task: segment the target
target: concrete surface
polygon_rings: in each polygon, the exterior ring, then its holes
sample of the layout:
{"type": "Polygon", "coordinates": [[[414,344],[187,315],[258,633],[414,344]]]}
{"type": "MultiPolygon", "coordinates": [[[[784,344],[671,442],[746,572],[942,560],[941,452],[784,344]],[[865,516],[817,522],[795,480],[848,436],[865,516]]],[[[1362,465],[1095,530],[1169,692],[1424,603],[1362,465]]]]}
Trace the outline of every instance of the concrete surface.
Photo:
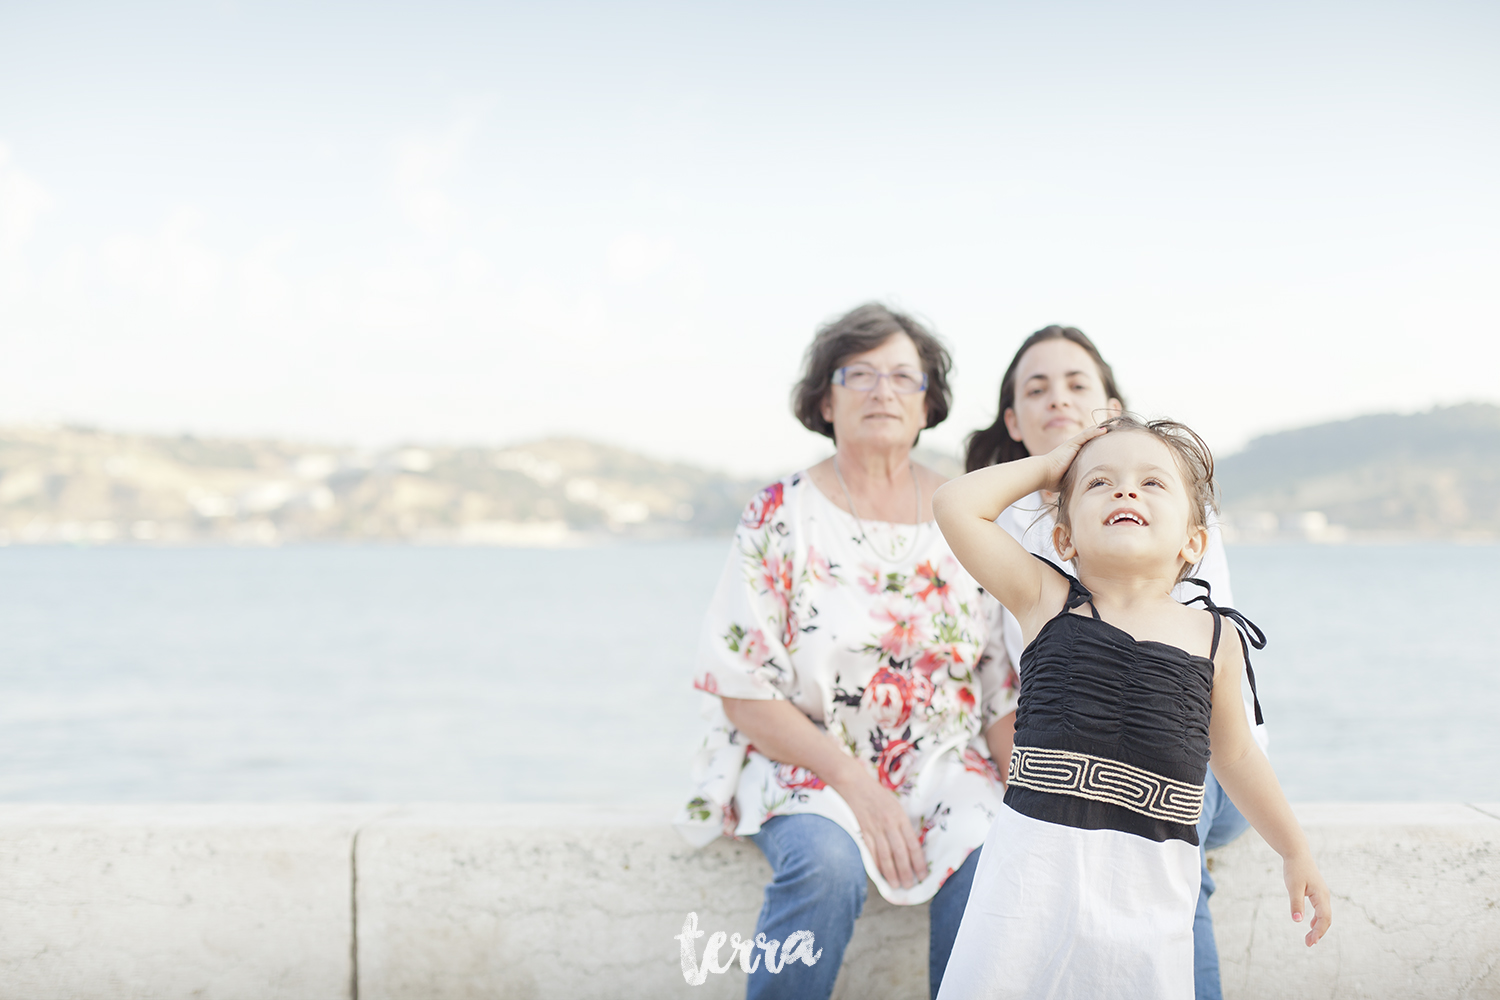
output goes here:
{"type": "MultiPolygon", "coordinates": [[[[622,810],[535,806],[428,807],[376,822],[360,832],[358,849],[359,999],[533,997],[596,998],[692,996],[705,999],[744,996],[744,974],[738,967],[693,986],[684,979],[677,939],[689,911],[698,915],[697,958],[714,932],[752,937],[769,868],[755,847],[722,839],[696,852],[655,815],[622,810]]],[[[835,995],[839,997],[926,996],[926,910],[887,905],[872,888],[835,995]]]]}
{"type": "Polygon", "coordinates": [[[216,1000],[223,998],[348,999],[351,988],[351,835],[373,811],[336,806],[66,806],[6,805],[0,808],[0,998],[69,998],[73,1000],[188,997],[216,1000]]]}
{"type": "Polygon", "coordinates": [[[1252,831],[1212,856],[1217,890],[1210,901],[1221,954],[1221,974],[1226,1000],[1278,1000],[1282,998],[1500,998],[1500,805],[1400,804],[1298,806],[1296,810],[1334,897],[1334,923],[1328,935],[1310,950],[1302,941],[1307,926],[1292,923],[1280,858],[1252,831]]]}
{"type": "MultiPolygon", "coordinates": [[[[488,997],[538,998],[739,997],[745,976],[736,968],[694,987],[683,979],[678,936],[689,911],[698,914],[697,958],[712,933],[751,935],[769,870],[754,846],[722,840],[694,852],[653,812],[558,806],[52,806],[0,805],[0,998],[348,998],[388,1000],[488,997]]],[[[1213,856],[1220,891],[1213,898],[1228,1000],[1295,997],[1357,998],[1500,997],[1500,805],[1310,805],[1297,808],[1335,895],[1335,925],[1317,949],[1301,947],[1302,926],[1291,923],[1278,860],[1253,832],[1213,856]]],[[[889,906],[872,890],[835,993],[843,999],[926,997],[927,908],[889,906]]]]}

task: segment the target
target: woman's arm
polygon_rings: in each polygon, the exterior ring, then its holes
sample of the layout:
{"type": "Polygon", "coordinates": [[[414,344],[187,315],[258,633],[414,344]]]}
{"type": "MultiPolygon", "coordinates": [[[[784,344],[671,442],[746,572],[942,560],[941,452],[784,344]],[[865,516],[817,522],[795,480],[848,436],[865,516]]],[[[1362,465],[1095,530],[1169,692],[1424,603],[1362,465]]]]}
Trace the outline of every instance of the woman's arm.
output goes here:
{"type": "Polygon", "coordinates": [[[990,756],[1000,773],[1001,783],[1005,783],[1014,737],[1015,719],[1019,696],[1019,676],[1012,664],[1005,637],[1005,622],[1009,614],[991,595],[985,594],[980,599],[987,627],[986,640],[973,673],[979,685],[981,725],[990,756]]]}
{"type": "Polygon", "coordinates": [[[835,790],[850,807],[880,872],[887,882],[907,889],[926,877],[928,872],[923,850],[912,825],[895,794],[884,788],[857,760],[849,756],[827,733],[818,729],[808,716],[788,701],[727,698],[722,699],[725,712],[733,725],[748,737],[758,751],[776,762],[807,768],[835,790]]]}
{"type": "Polygon", "coordinates": [[[1065,598],[1067,584],[1059,574],[1049,572],[994,520],[1011,504],[1040,489],[1054,489],[1084,443],[1107,431],[1102,427],[1093,427],[1043,456],[1034,456],[978,470],[943,485],[933,497],[934,515],[953,552],[963,566],[1020,621],[1026,634],[1033,635],[1041,623],[1033,621],[1039,607],[1052,612],[1065,598]]]}
{"type": "Polygon", "coordinates": [[[1009,765],[1014,745],[1016,712],[1012,711],[987,727],[984,734],[992,759],[999,768],[1002,784],[1006,783],[1009,765]]]}
{"type": "Polygon", "coordinates": [[[1213,687],[1210,733],[1212,771],[1238,809],[1284,861],[1284,880],[1289,894],[1294,922],[1303,920],[1305,900],[1311,900],[1316,916],[1304,941],[1311,947],[1325,934],[1331,922],[1331,895],[1312,857],[1306,837],[1288,803],[1271,766],[1252,737],[1242,704],[1240,684],[1244,666],[1243,652],[1228,628],[1216,660],[1216,674],[1213,687]]]}

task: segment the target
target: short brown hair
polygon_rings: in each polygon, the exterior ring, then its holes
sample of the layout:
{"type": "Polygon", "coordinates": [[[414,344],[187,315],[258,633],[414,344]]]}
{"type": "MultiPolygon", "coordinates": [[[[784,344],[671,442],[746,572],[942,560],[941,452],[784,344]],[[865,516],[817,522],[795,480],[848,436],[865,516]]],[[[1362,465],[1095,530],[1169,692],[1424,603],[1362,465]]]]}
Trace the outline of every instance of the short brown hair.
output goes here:
{"type": "MultiPolygon", "coordinates": [[[[1182,423],[1168,419],[1145,420],[1130,414],[1122,414],[1102,423],[1109,432],[1128,431],[1147,433],[1161,441],[1174,455],[1187,487],[1190,521],[1194,527],[1203,528],[1207,526],[1207,510],[1217,510],[1217,489],[1214,477],[1214,461],[1209,447],[1198,434],[1182,423]]],[[[1055,505],[1056,523],[1071,529],[1067,508],[1077,481],[1077,458],[1061,479],[1055,505]]],[[[1191,566],[1185,566],[1179,574],[1178,583],[1191,572],[1191,566]]]]}
{"type": "Polygon", "coordinates": [[[793,412],[802,424],[815,432],[834,439],[833,425],[822,416],[822,405],[829,391],[834,372],[847,358],[876,348],[896,334],[904,333],[913,341],[927,377],[925,402],[927,419],[924,428],[934,427],[947,418],[951,404],[951,393],[947,380],[952,358],[939,339],[914,319],[878,303],[867,303],[856,308],[819,329],[805,353],[802,376],[791,392],[793,412]]]}

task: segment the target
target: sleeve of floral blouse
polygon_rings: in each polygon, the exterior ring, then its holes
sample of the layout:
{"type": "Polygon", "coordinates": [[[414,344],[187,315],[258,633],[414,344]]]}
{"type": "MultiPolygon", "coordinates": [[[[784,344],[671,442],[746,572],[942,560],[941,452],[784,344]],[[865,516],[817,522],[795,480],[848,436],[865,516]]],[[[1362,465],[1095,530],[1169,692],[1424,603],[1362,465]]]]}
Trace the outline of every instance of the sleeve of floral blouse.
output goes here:
{"type": "Polygon", "coordinates": [[[724,697],[751,699],[785,698],[792,692],[795,673],[788,648],[797,632],[793,619],[794,535],[784,500],[784,483],[776,483],[761,492],[745,509],[724,570],[712,600],[700,638],[694,687],[724,697]]]}
{"type": "Polygon", "coordinates": [[[1008,656],[1003,638],[1003,608],[991,595],[985,594],[983,598],[987,625],[987,637],[975,674],[979,681],[983,729],[987,729],[996,721],[1016,710],[1019,693],[1018,674],[1008,656]]]}

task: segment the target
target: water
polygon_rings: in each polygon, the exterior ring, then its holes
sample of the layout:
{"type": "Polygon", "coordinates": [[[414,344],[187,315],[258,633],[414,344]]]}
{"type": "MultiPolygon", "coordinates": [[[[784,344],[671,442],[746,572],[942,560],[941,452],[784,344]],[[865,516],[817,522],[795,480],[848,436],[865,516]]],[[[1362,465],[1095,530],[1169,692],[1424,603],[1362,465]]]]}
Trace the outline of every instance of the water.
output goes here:
{"type": "MultiPolygon", "coordinates": [[[[556,551],[347,547],[278,549],[0,548],[0,799],[15,801],[536,801],[632,804],[671,809],[686,791],[686,759],[702,732],[689,679],[702,613],[725,560],[726,540],[556,551]]],[[[1271,637],[1271,646],[1255,656],[1279,774],[1292,800],[1500,800],[1500,660],[1487,621],[1500,593],[1493,549],[1449,546],[1235,548],[1231,552],[1237,602],[1271,637]]]]}
{"type": "Polygon", "coordinates": [[[1272,741],[1270,753],[1289,798],[1295,801],[1500,801],[1500,649],[1495,640],[1493,609],[1500,604],[1500,550],[1488,546],[1415,545],[1411,546],[1280,546],[1232,548],[1229,553],[1236,604],[1268,633],[1268,648],[1253,655],[1272,741]]]}

